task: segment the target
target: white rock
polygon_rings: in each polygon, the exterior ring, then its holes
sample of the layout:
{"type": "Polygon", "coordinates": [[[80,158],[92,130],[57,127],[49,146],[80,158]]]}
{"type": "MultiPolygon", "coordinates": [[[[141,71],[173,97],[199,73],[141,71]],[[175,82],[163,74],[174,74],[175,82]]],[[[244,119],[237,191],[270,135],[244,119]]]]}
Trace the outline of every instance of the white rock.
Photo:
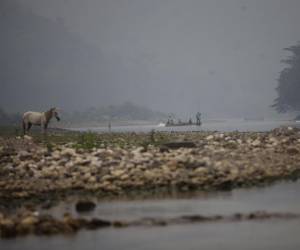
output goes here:
{"type": "Polygon", "coordinates": [[[61,155],[66,156],[75,156],[76,155],[76,151],[72,148],[65,148],[61,151],[61,155]]]}
{"type": "Polygon", "coordinates": [[[208,173],[208,172],[207,168],[203,167],[199,167],[193,171],[195,172],[193,173],[198,174],[204,174],[208,173]]]}
{"type": "Polygon", "coordinates": [[[120,177],[121,175],[125,174],[125,171],[123,170],[113,170],[111,173],[112,175],[116,177],[120,177]]]}
{"type": "Polygon", "coordinates": [[[214,138],[214,136],[212,135],[210,135],[206,137],[206,140],[213,140],[214,138]]]}
{"type": "Polygon", "coordinates": [[[27,135],[24,135],[23,139],[24,138],[26,140],[32,140],[32,137],[27,135]]]}
{"type": "Polygon", "coordinates": [[[120,178],[121,180],[125,180],[129,178],[129,175],[125,174],[123,174],[120,178]]]}
{"type": "Polygon", "coordinates": [[[59,160],[60,158],[60,152],[57,150],[55,150],[52,154],[52,158],[55,160],[59,160]]]}
{"type": "Polygon", "coordinates": [[[253,146],[259,146],[261,144],[260,140],[257,139],[255,140],[250,144],[253,146]]]}

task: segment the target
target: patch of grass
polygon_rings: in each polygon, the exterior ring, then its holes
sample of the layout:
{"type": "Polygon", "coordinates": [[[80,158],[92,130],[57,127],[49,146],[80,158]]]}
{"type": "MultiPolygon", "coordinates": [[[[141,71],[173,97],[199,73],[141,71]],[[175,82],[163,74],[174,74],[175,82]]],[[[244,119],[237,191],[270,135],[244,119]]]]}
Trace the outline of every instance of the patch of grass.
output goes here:
{"type": "MultiPolygon", "coordinates": [[[[35,127],[27,134],[32,137],[35,143],[42,144],[49,150],[53,150],[56,146],[68,144],[74,147],[88,150],[94,148],[120,147],[118,148],[128,149],[136,147],[143,147],[146,149],[150,146],[159,146],[164,143],[174,140],[178,136],[174,133],[162,132],[152,130],[148,133],[136,133],[132,132],[116,133],[107,133],[85,132],[81,132],[59,129],[49,129],[46,134],[41,133],[40,127],[35,127]]],[[[17,136],[22,136],[22,132],[21,128],[12,126],[8,126],[4,127],[0,127],[0,136],[4,138],[14,138],[17,136]]]]}
{"type": "Polygon", "coordinates": [[[88,132],[84,133],[83,133],[78,136],[78,139],[74,146],[76,148],[89,149],[96,148],[105,147],[105,143],[103,143],[103,142],[96,133],[88,132]]]}
{"type": "Polygon", "coordinates": [[[48,152],[52,152],[54,147],[54,146],[51,142],[47,142],[46,145],[46,149],[47,147],[48,152]]]}

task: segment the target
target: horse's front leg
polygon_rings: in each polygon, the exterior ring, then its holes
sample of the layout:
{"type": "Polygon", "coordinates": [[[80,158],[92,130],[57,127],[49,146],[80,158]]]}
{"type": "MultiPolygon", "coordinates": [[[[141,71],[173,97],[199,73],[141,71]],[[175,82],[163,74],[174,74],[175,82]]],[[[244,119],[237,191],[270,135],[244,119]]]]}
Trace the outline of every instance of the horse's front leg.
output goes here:
{"type": "Polygon", "coordinates": [[[46,122],[43,126],[43,132],[46,133],[48,126],[48,124],[46,122]]]}
{"type": "Polygon", "coordinates": [[[41,131],[44,135],[46,131],[45,123],[41,123],[41,131]]]}
{"type": "Polygon", "coordinates": [[[27,131],[28,133],[31,128],[32,126],[32,123],[28,123],[27,126],[27,131]]]}

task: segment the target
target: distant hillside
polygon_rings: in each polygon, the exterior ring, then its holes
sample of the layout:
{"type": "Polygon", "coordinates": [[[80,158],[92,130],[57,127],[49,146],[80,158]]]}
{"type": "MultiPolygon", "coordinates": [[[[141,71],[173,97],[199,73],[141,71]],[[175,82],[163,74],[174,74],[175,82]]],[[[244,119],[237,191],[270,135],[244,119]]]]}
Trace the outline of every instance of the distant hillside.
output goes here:
{"type": "Polygon", "coordinates": [[[34,14],[15,0],[0,0],[0,83],[1,87],[0,96],[0,106],[7,107],[7,110],[18,110],[23,107],[25,112],[28,109],[39,109],[43,110],[53,105],[62,106],[66,97],[68,100],[68,109],[78,106],[84,107],[84,102],[92,97],[103,104],[111,101],[107,93],[113,88],[113,82],[110,78],[111,72],[111,68],[116,68],[118,64],[117,60],[114,62],[107,58],[97,49],[92,46],[87,44],[78,36],[73,34],[65,27],[61,21],[56,22],[34,14]],[[27,87],[19,91],[22,85],[27,87]],[[32,93],[36,94],[35,98],[32,98],[32,93]],[[101,89],[101,91],[95,91],[95,89],[101,89]]]}

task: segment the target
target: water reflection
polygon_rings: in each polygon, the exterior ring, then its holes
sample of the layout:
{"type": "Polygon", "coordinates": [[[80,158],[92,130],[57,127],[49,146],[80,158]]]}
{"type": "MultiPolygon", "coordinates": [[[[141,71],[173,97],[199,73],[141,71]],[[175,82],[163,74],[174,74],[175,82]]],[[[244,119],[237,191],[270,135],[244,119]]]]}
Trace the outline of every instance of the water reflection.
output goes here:
{"type": "Polygon", "coordinates": [[[130,219],[137,219],[143,217],[174,217],[183,215],[196,214],[212,215],[217,214],[227,215],[238,212],[244,212],[246,213],[261,210],[272,212],[291,212],[300,213],[300,198],[297,196],[300,191],[300,181],[296,182],[282,182],[270,187],[266,187],[247,189],[239,189],[231,191],[215,192],[176,193],[169,196],[155,196],[150,199],[121,200],[109,201],[99,201],[96,208],[93,212],[82,214],[77,214],[75,210],[75,205],[76,199],[71,199],[67,202],[61,203],[49,211],[56,216],[60,217],[66,212],[70,213],[74,216],[97,217],[104,218],[112,220],[119,219],[125,220],[130,219]]]}

